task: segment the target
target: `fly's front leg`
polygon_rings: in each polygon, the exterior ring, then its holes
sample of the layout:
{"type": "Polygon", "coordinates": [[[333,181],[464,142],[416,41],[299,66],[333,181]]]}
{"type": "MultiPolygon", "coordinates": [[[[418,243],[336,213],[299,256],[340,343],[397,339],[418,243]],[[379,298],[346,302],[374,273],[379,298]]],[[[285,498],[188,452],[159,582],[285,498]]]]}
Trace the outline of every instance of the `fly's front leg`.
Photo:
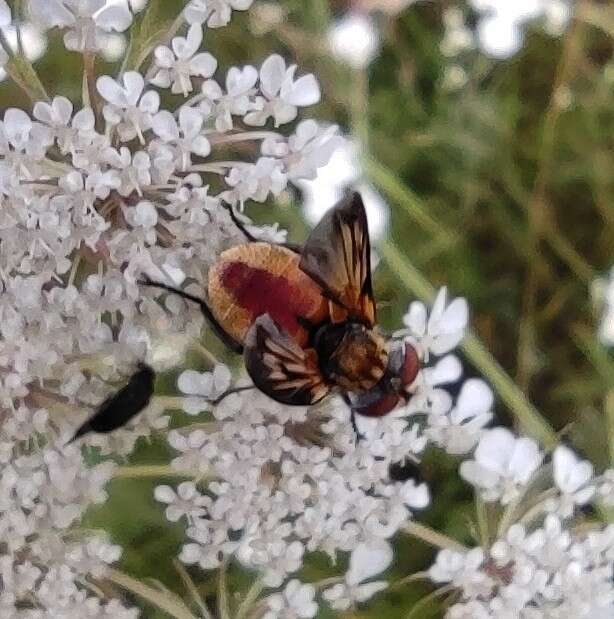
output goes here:
{"type": "Polygon", "coordinates": [[[229,349],[238,354],[242,354],[243,350],[243,345],[232,337],[222,326],[216,318],[206,302],[202,299],[186,292],[178,288],[173,287],[163,283],[153,281],[146,276],[138,282],[142,285],[157,288],[176,294],[187,300],[191,301],[199,305],[201,311],[213,330],[219,338],[229,349]]]}
{"type": "Polygon", "coordinates": [[[359,431],[358,426],[356,420],[356,414],[355,410],[352,405],[351,401],[348,395],[344,393],[343,398],[345,403],[350,409],[351,414],[350,419],[351,423],[355,436],[355,441],[356,447],[361,440],[365,439],[365,436],[359,431]]]}

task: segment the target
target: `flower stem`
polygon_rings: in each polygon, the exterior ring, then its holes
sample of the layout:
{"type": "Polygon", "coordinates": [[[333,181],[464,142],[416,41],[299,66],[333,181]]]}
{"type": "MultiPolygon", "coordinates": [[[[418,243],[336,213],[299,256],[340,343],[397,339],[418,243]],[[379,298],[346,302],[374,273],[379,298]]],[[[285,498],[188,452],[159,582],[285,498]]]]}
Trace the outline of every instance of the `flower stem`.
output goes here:
{"type": "Polygon", "coordinates": [[[198,607],[202,615],[202,619],[214,619],[206,603],[200,594],[194,582],[185,568],[178,559],[173,559],[173,563],[184,584],[198,607]]]}
{"type": "Polygon", "coordinates": [[[455,550],[460,552],[464,552],[468,550],[463,544],[423,524],[413,521],[411,521],[403,527],[402,531],[427,543],[438,548],[455,550]]]}
{"type": "Polygon", "coordinates": [[[424,612],[427,606],[438,598],[446,595],[454,590],[453,585],[447,585],[447,586],[437,589],[420,599],[416,603],[407,615],[405,615],[405,619],[422,619],[426,616],[424,612]]]}
{"type": "Polygon", "coordinates": [[[264,588],[263,582],[261,578],[257,578],[253,583],[247,592],[236,613],[235,619],[245,619],[264,588]]]}
{"type": "Polygon", "coordinates": [[[119,466],[114,469],[113,478],[120,479],[154,478],[165,477],[169,477],[190,478],[189,474],[176,470],[169,465],[164,464],[160,465],[155,465],[135,465],[119,466]]]}
{"type": "Polygon", "coordinates": [[[228,559],[225,557],[220,566],[218,572],[218,611],[220,619],[231,619],[230,608],[227,584],[227,575],[228,559]]]}
{"type": "Polygon", "coordinates": [[[436,239],[441,239],[448,246],[452,245],[455,240],[454,236],[447,230],[430,214],[421,199],[402,183],[394,172],[375,160],[368,158],[362,162],[365,171],[370,180],[394,202],[402,207],[405,211],[424,231],[429,233],[436,239]]]}
{"type": "Polygon", "coordinates": [[[114,569],[110,569],[106,576],[108,580],[142,598],[152,605],[168,614],[175,619],[197,619],[181,599],[177,596],[169,591],[160,591],[120,571],[114,569]]]}
{"type": "MultiPolygon", "coordinates": [[[[522,430],[540,442],[549,450],[558,443],[556,434],[549,424],[527,398],[474,334],[468,333],[461,345],[468,358],[479,371],[488,379],[503,401],[513,414],[522,430]]],[[[432,285],[420,272],[399,250],[393,242],[385,241],[378,245],[381,255],[405,288],[425,301],[431,301],[435,295],[435,291],[432,285]]]]}
{"type": "Polygon", "coordinates": [[[48,101],[49,97],[34,68],[24,54],[15,54],[10,45],[3,32],[0,29],[0,47],[8,54],[9,59],[4,68],[8,74],[13,80],[25,93],[33,103],[41,100],[48,101]]]}

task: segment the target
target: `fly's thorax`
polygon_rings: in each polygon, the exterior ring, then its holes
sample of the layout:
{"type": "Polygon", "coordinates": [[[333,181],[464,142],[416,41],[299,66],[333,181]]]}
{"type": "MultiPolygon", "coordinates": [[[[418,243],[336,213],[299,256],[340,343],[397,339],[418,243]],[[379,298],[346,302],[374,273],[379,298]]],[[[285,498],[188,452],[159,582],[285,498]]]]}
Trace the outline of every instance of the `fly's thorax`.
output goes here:
{"type": "Polygon", "coordinates": [[[348,391],[360,392],[370,389],[380,380],[387,366],[388,360],[388,345],[386,340],[378,331],[357,322],[349,321],[337,324],[327,324],[320,328],[316,334],[314,342],[314,347],[318,353],[320,368],[326,379],[348,391]]]}

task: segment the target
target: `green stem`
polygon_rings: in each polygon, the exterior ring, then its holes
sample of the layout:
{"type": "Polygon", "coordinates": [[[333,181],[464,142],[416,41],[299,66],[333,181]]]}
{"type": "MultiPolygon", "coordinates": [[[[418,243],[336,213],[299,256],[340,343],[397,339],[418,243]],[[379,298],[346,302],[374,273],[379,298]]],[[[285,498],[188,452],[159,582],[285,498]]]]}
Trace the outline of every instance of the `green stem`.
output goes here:
{"type": "Polygon", "coordinates": [[[168,591],[162,592],[120,571],[111,568],[106,575],[107,580],[114,583],[147,601],[151,605],[165,612],[175,619],[197,619],[179,597],[168,591]]]}
{"type": "Polygon", "coordinates": [[[478,531],[480,539],[480,545],[484,548],[488,547],[490,542],[490,528],[488,506],[480,496],[476,492],[475,499],[475,504],[477,521],[478,531]]]}
{"type": "Polygon", "coordinates": [[[422,619],[427,616],[424,611],[427,606],[440,597],[446,595],[454,590],[453,585],[447,585],[447,586],[437,589],[419,600],[413,607],[405,617],[405,619],[422,619]]]}
{"type": "Polygon", "coordinates": [[[409,521],[402,529],[403,532],[427,543],[432,546],[443,549],[449,549],[465,553],[468,549],[461,543],[423,524],[413,521],[409,521]]]}
{"type": "Polygon", "coordinates": [[[605,410],[607,429],[610,460],[611,466],[614,466],[614,389],[610,389],[606,395],[604,404],[605,410]]]}
{"type": "Polygon", "coordinates": [[[178,559],[174,559],[173,563],[183,582],[191,596],[194,602],[198,607],[201,613],[203,619],[214,619],[206,603],[200,594],[194,582],[185,568],[178,559]]]}
{"type": "Polygon", "coordinates": [[[170,477],[189,478],[189,474],[175,470],[169,465],[164,464],[162,465],[135,465],[119,466],[114,469],[113,478],[129,479],[170,477]]]}
{"type": "Polygon", "coordinates": [[[8,55],[9,59],[4,68],[13,81],[23,90],[33,103],[39,101],[48,101],[49,97],[34,68],[24,54],[15,54],[10,45],[3,32],[0,29],[0,45],[8,55]]]}
{"type": "Polygon", "coordinates": [[[231,619],[230,608],[227,584],[227,575],[228,559],[224,559],[221,564],[218,571],[218,610],[220,619],[231,619]]]}
{"type": "Polygon", "coordinates": [[[235,619],[244,619],[248,614],[254,604],[265,587],[261,578],[257,578],[253,583],[247,592],[236,613],[235,619]]]}
{"type": "Polygon", "coordinates": [[[398,177],[394,172],[375,160],[368,158],[362,162],[365,173],[375,186],[384,192],[394,204],[402,207],[412,220],[416,222],[422,229],[443,242],[444,246],[448,246],[454,242],[454,236],[439,223],[429,212],[420,198],[400,181],[398,177]]]}
{"type": "MultiPolygon", "coordinates": [[[[468,332],[461,346],[467,357],[472,363],[492,385],[495,390],[513,414],[523,432],[539,441],[547,448],[553,448],[557,442],[557,436],[553,429],[478,339],[474,334],[468,332]]],[[[428,280],[424,277],[398,249],[392,242],[384,241],[379,246],[379,250],[383,258],[406,289],[427,302],[432,301],[435,295],[435,290],[428,280]]]]}

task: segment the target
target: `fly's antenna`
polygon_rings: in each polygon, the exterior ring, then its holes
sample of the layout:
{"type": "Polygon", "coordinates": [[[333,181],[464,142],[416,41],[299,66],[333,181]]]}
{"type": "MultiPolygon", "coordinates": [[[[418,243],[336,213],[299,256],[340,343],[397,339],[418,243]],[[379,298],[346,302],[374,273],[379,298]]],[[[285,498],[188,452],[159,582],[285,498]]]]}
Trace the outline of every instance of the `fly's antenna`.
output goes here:
{"type": "Polygon", "coordinates": [[[203,315],[222,342],[231,350],[239,354],[243,353],[243,347],[241,343],[236,340],[226,331],[215,317],[212,311],[205,300],[179,289],[161,282],[155,282],[145,275],[138,283],[145,286],[157,288],[176,294],[185,299],[195,303],[199,306],[203,315]]]}

